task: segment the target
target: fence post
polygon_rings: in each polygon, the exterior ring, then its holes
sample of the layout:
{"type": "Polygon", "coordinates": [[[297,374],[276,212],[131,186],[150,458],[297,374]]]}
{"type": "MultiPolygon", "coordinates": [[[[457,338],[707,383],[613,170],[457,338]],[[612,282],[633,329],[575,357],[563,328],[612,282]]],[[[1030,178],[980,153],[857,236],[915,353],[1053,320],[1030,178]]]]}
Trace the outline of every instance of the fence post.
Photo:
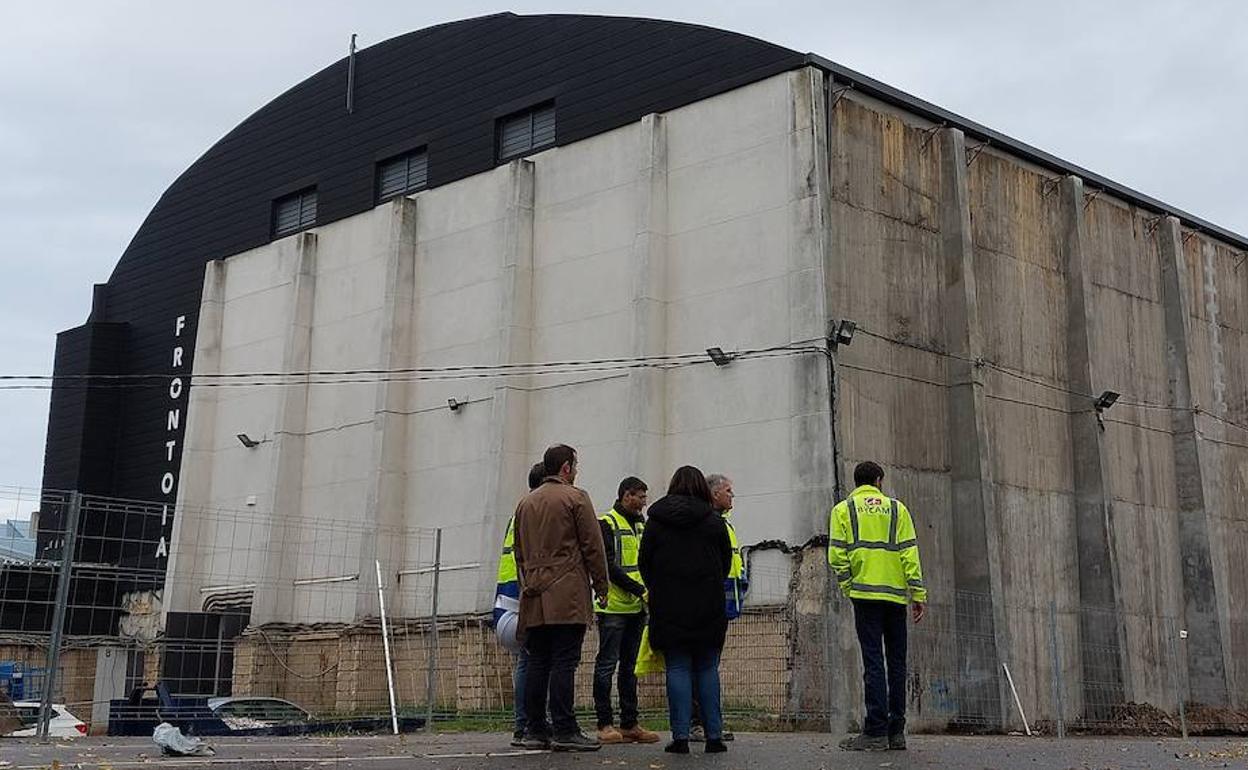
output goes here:
{"type": "MultiPolygon", "coordinates": [[[[1185,653],[1180,651],[1181,641],[1186,639],[1187,633],[1186,629],[1177,628],[1177,621],[1175,627],[1170,629],[1171,649],[1176,673],[1180,666],[1185,666],[1188,659],[1185,653]]],[[[1184,739],[1188,738],[1189,734],[1185,711],[1185,703],[1187,695],[1186,689],[1182,684],[1184,679],[1176,675],[1176,682],[1180,683],[1176,688],[1178,692],[1178,712],[1181,729],[1181,734],[1184,739]]]]}
{"type": "Polygon", "coordinates": [[[438,605],[441,561],[442,528],[437,528],[435,536],[435,559],[433,573],[431,608],[431,646],[428,654],[427,693],[426,729],[431,731],[434,719],[434,701],[436,696],[437,682],[438,632],[438,605]]]}
{"type": "Polygon", "coordinates": [[[1055,718],[1058,739],[1065,738],[1064,710],[1064,693],[1060,652],[1058,641],[1056,603],[1054,599],[1050,603],[1049,621],[1050,629],[1050,643],[1053,689],[1053,704],[1056,711],[1055,718]]]}
{"type": "Polygon", "coordinates": [[[384,587],[380,561],[375,560],[379,609],[381,620],[381,628],[383,639],[383,647],[386,670],[390,711],[393,735],[399,735],[394,681],[394,670],[389,639],[389,633],[384,598],[384,587]]]}
{"type": "Polygon", "coordinates": [[[59,654],[67,611],[71,575],[81,510],[81,494],[76,491],[70,493],[70,504],[64,523],[62,549],[57,581],[57,587],[47,659],[45,684],[40,706],[37,730],[38,739],[47,741],[59,661],[59,654]]]}

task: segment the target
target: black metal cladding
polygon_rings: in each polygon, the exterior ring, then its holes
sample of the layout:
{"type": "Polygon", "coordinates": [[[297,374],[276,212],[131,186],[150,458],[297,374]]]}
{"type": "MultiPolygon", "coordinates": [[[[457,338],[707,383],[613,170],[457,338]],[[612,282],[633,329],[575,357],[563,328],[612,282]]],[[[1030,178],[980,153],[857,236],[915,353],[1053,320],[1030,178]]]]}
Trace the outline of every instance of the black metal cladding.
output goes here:
{"type": "MultiPolygon", "coordinates": [[[[125,251],[108,282],[105,321],[126,324],[126,345],[118,353],[119,372],[169,374],[169,380],[121,391],[110,419],[74,416],[84,414],[54,391],[45,462],[44,485],[70,489],[88,483],[94,493],[173,503],[177,484],[165,491],[163,474],[180,466],[188,397],[181,393],[178,429],[167,431],[167,414],[172,404],[166,387],[177,374],[189,374],[205,264],[268,243],[274,233],[273,201],[315,185],[319,225],[366,211],[378,202],[378,163],[421,146],[428,151],[427,183],[430,188],[492,169],[498,160],[496,132],[499,118],[552,100],[559,105],[555,145],[573,142],[636,121],[649,112],[669,110],[805,64],[802,54],[723,30],[655,20],[583,16],[518,16],[508,13],[430,27],[358,51],[353,114],[346,113],[347,62],[345,58],[289,89],[221,139],[183,173],[159,199],[125,251]],[[83,447],[121,447],[90,473],[75,465],[83,447]],[[170,357],[175,346],[184,348],[185,367],[175,370],[170,357]]],[[[91,360],[68,348],[57,357],[56,372],[93,371],[91,360]]]]}

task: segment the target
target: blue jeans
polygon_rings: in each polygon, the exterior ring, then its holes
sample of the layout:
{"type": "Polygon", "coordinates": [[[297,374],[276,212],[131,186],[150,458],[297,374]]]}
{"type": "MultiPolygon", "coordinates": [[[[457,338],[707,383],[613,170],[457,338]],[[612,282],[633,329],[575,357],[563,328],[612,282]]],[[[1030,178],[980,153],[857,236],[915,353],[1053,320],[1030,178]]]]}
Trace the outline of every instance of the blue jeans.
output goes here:
{"type": "Polygon", "coordinates": [[[618,685],[620,708],[620,727],[627,730],[638,726],[638,699],[635,669],[642,633],[646,623],[646,614],[611,614],[603,613],[598,615],[599,646],[595,664],[593,691],[598,728],[614,725],[613,707],[611,698],[612,680],[618,677],[618,685]]]}
{"type": "Polygon", "coordinates": [[[723,734],[718,667],[720,659],[720,650],[664,650],[666,666],[666,688],[669,707],[669,720],[673,739],[689,739],[692,714],[693,693],[696,689],[701,707],[707,739],[721,739],[723,734]]]}
{"type": "Polygon", "coordinates": [[[513,678],[514,698],[515,732],[523,733],[527,727],[527,719],[525,701],[525,683],[528,665],[528,654],[522,647],[516,658],[513,678]]]}

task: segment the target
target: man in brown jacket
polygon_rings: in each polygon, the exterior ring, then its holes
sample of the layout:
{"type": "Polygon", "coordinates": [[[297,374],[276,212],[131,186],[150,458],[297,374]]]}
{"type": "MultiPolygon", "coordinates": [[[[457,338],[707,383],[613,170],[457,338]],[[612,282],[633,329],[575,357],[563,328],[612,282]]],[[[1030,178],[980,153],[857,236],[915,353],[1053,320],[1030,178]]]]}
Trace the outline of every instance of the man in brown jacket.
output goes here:
{"type": "Polygon", "coordinates": [[[587,626],[593,619],[590,586],[600,605],[606,607],[608,583],[605,549],[594,508],[587,493],[573,485],[577,468],[576,450],[565,445],[555,445],[546,451],[543,460],[546,477],[542,484],[521,501],[515,513],[514,551],[521,584],[519,627],[529,659],[526,684],[526,710],[530,717],[523,743],[526,748],[549,748],[566,751],[594,751],[600,747],[598,741],[583,735],[573,713],[574,679],[587,626]],[[548,694],[551,725],[546,722],[548,694]]]}

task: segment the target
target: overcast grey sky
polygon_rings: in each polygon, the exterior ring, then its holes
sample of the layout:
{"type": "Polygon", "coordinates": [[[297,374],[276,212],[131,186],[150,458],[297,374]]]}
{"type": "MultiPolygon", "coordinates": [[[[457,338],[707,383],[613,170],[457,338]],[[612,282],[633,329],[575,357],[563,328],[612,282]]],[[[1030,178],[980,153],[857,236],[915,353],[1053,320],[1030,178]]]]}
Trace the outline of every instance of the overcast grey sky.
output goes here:
{"type": "MultiPolygon", "coordinates": [[[[436,23],[501,11],[590,13],[670,18],[729,29],[804,51],[815,52],[1237,232],[1248,233],[1248,56],[1248,3],[1232,0],[1213,2],[981,0],[977,2],[859,0],[777,1],[640,0],[491,4],[481,2],[431,3],[408,0],[215,0],[211,2],[26,2],[3,0],[0,26],[6,33],[0,59],[0,373],[51,373],[55,333],[82,324],[89,310],[92,283],[105,281],[136,228],[164,189],[213,142],[280,92],[344,55],[350,33],[357,32],[362,47],[436,23]]],[[[37,487],[41,475],[48,397],[45,391],[0,391],[0,484],[37,487]]]]}

